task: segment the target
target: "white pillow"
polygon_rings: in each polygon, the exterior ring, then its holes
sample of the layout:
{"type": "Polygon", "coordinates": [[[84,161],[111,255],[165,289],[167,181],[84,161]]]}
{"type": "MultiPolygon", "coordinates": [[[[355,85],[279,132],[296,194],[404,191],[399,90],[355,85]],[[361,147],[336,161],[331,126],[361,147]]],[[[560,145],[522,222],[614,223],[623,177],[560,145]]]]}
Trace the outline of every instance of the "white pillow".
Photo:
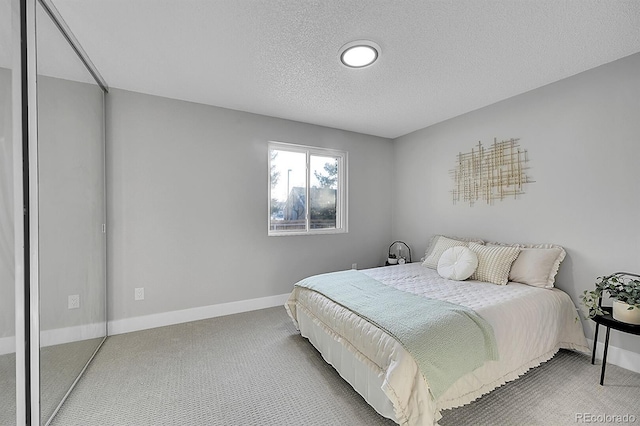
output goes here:
{"type": "Polygon", "coordinates": [[[439,259],[444,252],[448,249],[455,246],[468,246],[468,242],[450,239],[443,236],[438,236],[434,243],[430,253],[425,259],[422,265],[429,268],[433,269],[437,269],[439,259]]]}
{"type": "Polygon", "coordinates": [[[518,255],[520,251],[520,247],[498,246],[487,246],[481,245],[471,242],[468,247],[478,255],[478,266],[470,279],[481,281],[488,282],[500,285],[506,285],[508,281],[511,266],[518,255]]]}
{"type": "Polygon", "coordinates": [[[442,254],[438,262],[437,270],[438,274],[444,278],[459,281],[465,280],[473,274],[478,265],[478,257],[472,250],[467,247],[461,246],[456,246],[448,249],[442,254]]]}

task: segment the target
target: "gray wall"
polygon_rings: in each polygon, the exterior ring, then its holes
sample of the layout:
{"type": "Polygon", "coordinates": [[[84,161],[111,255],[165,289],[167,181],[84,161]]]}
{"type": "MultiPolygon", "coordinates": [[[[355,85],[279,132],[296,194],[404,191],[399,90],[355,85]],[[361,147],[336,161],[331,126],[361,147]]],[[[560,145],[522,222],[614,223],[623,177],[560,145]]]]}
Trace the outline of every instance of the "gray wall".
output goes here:
{"type": "MultiPolygon", "coordinates": [[[[566,247],[567,256],[557,277],[557,286],[569,293],[577,305],[583,290],[592,288],[597,277],[617,271],[640,272],[640,226],[638,222],[640,177],[638,162],[640,154],[640,53],[473,112],[421,130],[397,139],[394,147],[396,175],[393,208],[393,237],[406,241],[419,252],[424,252],[430,236],[437,233],[478,237],[488,240],[507,242],[554,243],[566,247]],[[530,173],[535,182],[526,186],[526,193],[520,199],[499,201],[490,206],[479,203],[472,207],[463,203],[453,205],[451,198],[452,180],[447,172],[454,167],[458,152],[468,152],[480,140],[487,146],[494,139],[520,138],[521,145],[529,151],[530,173]]],[[[612,333],[612,345],[640,353],[640,340],[612,333]]],[[[587,336],[593,338],[591,321],[584,321],[587,336]]]]}
{"type": "Polygon", "coordinates": [[[391,140],[241,112],[113,89],[107,97],[107,183],[109,320],[113,320],[288,293],[296,281],[308,275],[350,268],[354,262],[361,268],[377,266],[383,263],[391,235],[391,190],[393,147],[391,140]],[[348,234],[276,237],[267,237],[268,140],[340,149],[349,152],[349,230],[348,234]],[[135,287],[145,287],[145,301],[134,301],[135,287]]]}
{"type": "Polygon", "coordinates": [[[100,228],[104,220],[104,120],[103,91],[95,85],[38,75],[38,151],[40,298],[40,331],[105,322],[105,237],[100,228]],[[80,295],[80,308],[68,310],[68,295],[80,295]]]}
{"type": "Polygon", "coordinates": [[[0,68],[0,338],[15,336],[15,304],[14,259],[13,184],[12,109],[11,70],[4,68],[0,68]]]}

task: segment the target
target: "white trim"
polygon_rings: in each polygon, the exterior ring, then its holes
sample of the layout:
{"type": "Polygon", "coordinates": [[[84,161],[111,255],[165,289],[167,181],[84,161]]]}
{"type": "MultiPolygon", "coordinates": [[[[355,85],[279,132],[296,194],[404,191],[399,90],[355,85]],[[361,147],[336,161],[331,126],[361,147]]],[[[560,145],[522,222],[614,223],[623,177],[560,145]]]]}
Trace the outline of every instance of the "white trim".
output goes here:
{"type": "Polygon", "coordinates": [[[109,335],[114,335],[171,325],[250,311],[284,305],[290,294],[283,294],[252,299],[193,308],[117,320],[109,321],[108,325],[109,335]]]}
{"type": "MultiPolygon", "coordinates": [[[[47,330],[43,330],[40,334],[40,339],[41,347],[45,347],[91,339],[105,337],[106,333],[106,322],[100,322],[91,324],[69,327],[47,330]]],[[[0,355],[12,353],[16,351],[16,337],[14,336],[0,338],[0,355]]]]}
{"type": "Polygon", "coordinates": [[[40,375],[40,348],[39,275],[39,201],[38,138],[37,59],[37,31],[36,16],[37,2],[33,0],[27,0],[25,9],[26,17],[26,52],[26,78],[27,94],[26,98],[27,122],[27,134],[28,156],[23,160],[28,162],[28,191],[29,211],[28,215],[29,243],[29,274],[28,278],[29,296],[25,301],[29,306],[28,322],[25,326],[29,331],[29,365],[25,366],[30,370],[30,426],[40,426],[41,422],[40,375]]]}
{"type": "Polygon", "coordinates": [[[100,322],[91,324],[41,331],[40,338],[41,347],[51,346],[68,343],[97,338],[105,337],[106,333],[106,322],[100,322]]]}
{"type": "MultiPolygon", "coordinates": [[[[640,353],[633,352],[628,350],[609,345],[607,356],[607,364],[612,364],[640,374],[640,353]]],[[[599,344],[596,353],[596,359],[602,360],[604,349],[604,342],[598,342],[599,344]]],[[[587,339],[590,348],[593,350],[593,339],[587,339]]]]}

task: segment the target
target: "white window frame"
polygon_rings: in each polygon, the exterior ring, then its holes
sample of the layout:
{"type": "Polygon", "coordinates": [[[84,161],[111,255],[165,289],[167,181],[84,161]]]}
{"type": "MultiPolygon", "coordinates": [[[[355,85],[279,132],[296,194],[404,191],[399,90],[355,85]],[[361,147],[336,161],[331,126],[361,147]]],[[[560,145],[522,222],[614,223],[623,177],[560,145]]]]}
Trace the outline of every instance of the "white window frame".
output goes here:
{"type": "Polygon", "coordinates": [[[339,150],[295,144],[273,141],[269,141],[267,151],[268,165],[267,169],[268,175],[267,181],[268,191],[267,227],[269,236],[286,236],[307,235],[330,234],[339,234],[348,232],[348,204],[347,200],[348,174],[348,152],[339,150]],[[272,149],[304,153],[306,154],[306,183],[305,230],[286,231],[280,230],[271,230],[271,157],[270,153],[272,149]],[[310,159],[312,155],[337,157],[338,161],[337,194],[336,199],[336,228],[310,229],[310,217],[309,213],[310,205],[310,159]]]}

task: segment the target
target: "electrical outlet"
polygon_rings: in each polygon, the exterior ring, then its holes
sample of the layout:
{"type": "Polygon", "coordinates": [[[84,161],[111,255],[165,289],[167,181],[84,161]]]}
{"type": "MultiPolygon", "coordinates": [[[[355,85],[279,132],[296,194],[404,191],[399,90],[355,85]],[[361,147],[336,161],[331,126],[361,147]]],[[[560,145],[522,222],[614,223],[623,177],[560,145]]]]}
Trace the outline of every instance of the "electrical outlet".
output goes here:
{"type": "Polygon", "coordinates": [[[134,291],[134,300],[138,301],[139,300],[144,300],[144,288],[135,288],[134,291]]]}
{"type": "Polygon", "coordinates": [[[351,269],[356,270],[357,268],[357,263],[352,263],[352,265],[351,269]]]}
{"type": "Polygon", "coordinates": [[[80,297],[77,293],[76,295],[69,295],[68,298],[68,309],[78,309],[80,306],[80,297]]]}

